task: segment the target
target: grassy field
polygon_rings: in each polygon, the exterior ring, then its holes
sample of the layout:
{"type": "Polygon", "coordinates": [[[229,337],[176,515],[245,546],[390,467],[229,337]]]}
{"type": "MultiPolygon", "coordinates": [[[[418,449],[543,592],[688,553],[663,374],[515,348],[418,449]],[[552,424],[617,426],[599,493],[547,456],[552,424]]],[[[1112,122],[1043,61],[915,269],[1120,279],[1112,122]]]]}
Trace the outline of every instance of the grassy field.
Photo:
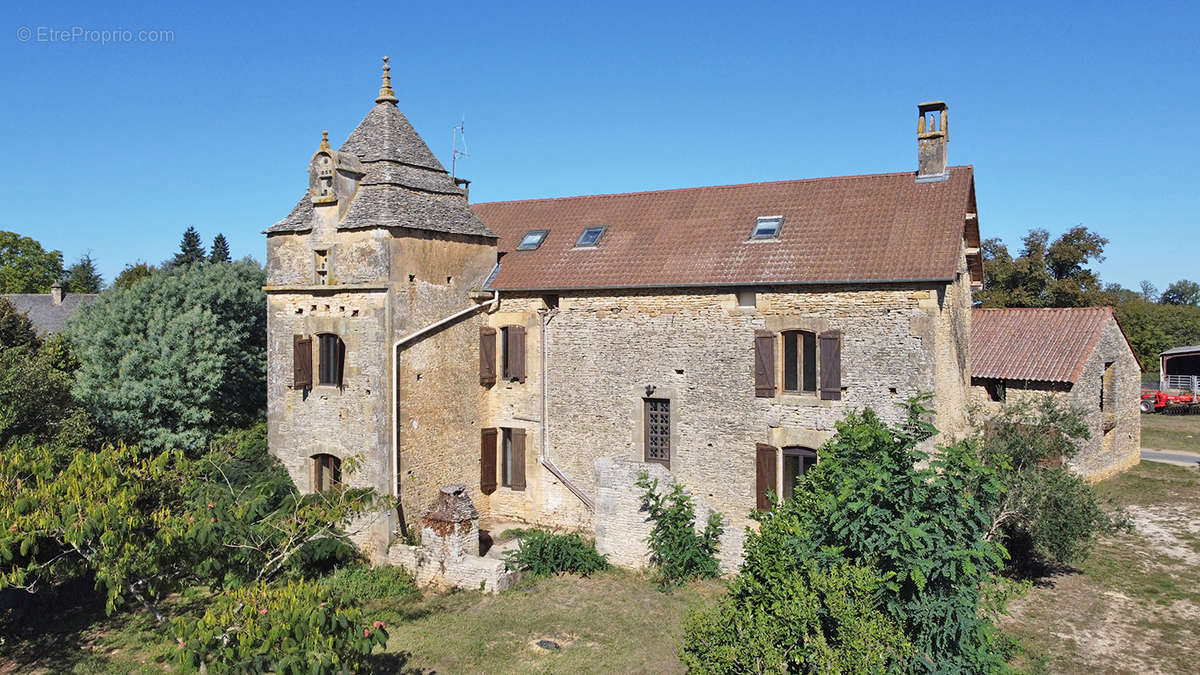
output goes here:
{"type": "Polygon", "coordinates": [[[1142,429],[1142,447],[1151,449],[1169,451],[1180,451],[1200,453],[1200,407],[1192,409],[1191,414],[1168,414],[1158,413],[1141,415],[1142,429]]]}
{"type": "Polygon", "coordinates": [[[1088,673],[1193,673],[1200,658],[1200,643],[1193,638],[1200,630],[1200,475],[1196,469],[1146,462],[1128,472],[1098,485],[1101,493],[1129,510],[1136,532],[1101,541],[1091,557],[1077,569],[1066,569],[1040,581],[1026,596],[1012,603],[1005,629],[1025,646],[1015,665],[1028,672],[1088,673]]]}

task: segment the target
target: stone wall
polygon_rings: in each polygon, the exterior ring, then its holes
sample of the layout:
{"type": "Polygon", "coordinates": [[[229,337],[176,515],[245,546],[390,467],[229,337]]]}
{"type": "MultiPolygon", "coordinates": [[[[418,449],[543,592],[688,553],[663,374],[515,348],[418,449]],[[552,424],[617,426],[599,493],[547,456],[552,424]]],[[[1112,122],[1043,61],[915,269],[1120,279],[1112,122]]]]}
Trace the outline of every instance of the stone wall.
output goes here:
{"type": "MultiPolygon", "coordinates": [[[[534,460],[534,452],[544,452],[587,497],[598,498],[596,460],[605,457],[644,465],[643,407],[649,386],[653,397],[671,400],[672,452],[669,473],[707,504],[725,514],[731,531],[741,533],[755,504],[755,444],[821,446],[849,410],[873,407],[886,421],[899,421],[904,414],[900,406],[909,396],[935,391],[940,360],[962,358],[958,346],[939,348],[939,341],[963,334],[952,318],[950,305],[966,296],[957,292],[947,298],[947,285],[896,284],[861,287],[759,288],[753,307],[739,307],[733,289],[630,292],[616,295],[597,291],[559,295],[543,336],[538,310],[545,307],[540,296],[504,297],[499,310],[488,319],[492,326],[519,323],[527,328],[528,377],[525,383],[499,383],[487,394],[486,426],[521,426],[527,429],[527,489],[523,494],[500,489],[487,500],[492,515],[575,529],[584,524],[582,503],[534,460]],[[842,401],[822,400],[815,394],[778,394],[772,398],[754,397],[754,335],[756,329],[824,331],[837,328],[842,334],[842,401]],[[540,348],[544,336],[548,362],[546,428],[541,425],[540,348]]],[[[943,367],[960,383],[957,401],[966,398],[956,361],[943,367]]]]}
{"type": "MultiPolygon", "coordinates": [[[[660,464],[639,462],[625,458],[600,458],[595,460],[596,508],[594,522],[596,550],[607,557],[610,563],[622,567],[640,569],[649,565],[648,541],[653,525],[642,505],[643,490],[635,485],[640,473],[644,472],[659,482],[659,492],[667,491],[672,480],[672,474],[660,464]]],[[[720,539],[718,560],[724,573],[734,573],[740,564],[745,532],[744,528],[727,525],[720,539]]],[[[696,532],[702,532],[713,509],[705,500],[693,494],[696,518],[695,526],[696,532]]]]}

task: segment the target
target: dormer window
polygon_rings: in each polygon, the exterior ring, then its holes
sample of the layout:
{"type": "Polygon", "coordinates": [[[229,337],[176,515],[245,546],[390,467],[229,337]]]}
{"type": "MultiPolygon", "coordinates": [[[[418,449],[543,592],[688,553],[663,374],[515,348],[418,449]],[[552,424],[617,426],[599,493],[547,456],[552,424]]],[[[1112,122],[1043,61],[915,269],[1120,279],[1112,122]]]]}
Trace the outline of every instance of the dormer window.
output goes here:
{"type": "Polygon", "coordinates": [[[603,226],[595,226],[591,227],[587,227],[580,236],[575,245],[575,248],[593,248],[597,247],[600,240],[607,228],[603,226]]]}
{"type": "Polygon", "coordinates": [[[778,238],[783,220],[782,216],[757,217],[756,223],[750,236],[750,240],[774,239],[778,238]]]}
{"type": "Polygon", "coordinates": [[[515,250],[519,251],[534,250],[538,248],[544,240],[548,233],[548,230],[530,230],[524,234],[515,250]]]}

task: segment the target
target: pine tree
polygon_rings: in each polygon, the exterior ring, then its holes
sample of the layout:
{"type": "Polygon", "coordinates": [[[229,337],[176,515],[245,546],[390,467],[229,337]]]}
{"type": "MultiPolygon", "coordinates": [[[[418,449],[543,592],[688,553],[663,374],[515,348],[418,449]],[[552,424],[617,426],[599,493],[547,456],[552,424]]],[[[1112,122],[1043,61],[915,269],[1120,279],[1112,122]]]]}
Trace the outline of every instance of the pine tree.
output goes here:
{"type": "Polygon", "coordinates": [[[85,253],[80,259],[67,270],[64,287],[68,292],[79,293],[99,293],[103,287],[103,278],[96,269],[94,262],[89,253],[85,253]]]}
{"type": "Polygon", "coordinates": [[[176,254],[174,258],[171,262],[173,267],[179,267],[204,262],[206,258],[205,249],[198,233],[194,227],[189,226],[183,236],[180,247],[180,252],[176,254]]]}
{"type": "Polygon", "coordinates": [[[228,243],[223,234],[219,233],[214,239],[211,248],[210,254],[208,259],[210,263],[227,263],[231,262],[231,258],[228,243]]]}

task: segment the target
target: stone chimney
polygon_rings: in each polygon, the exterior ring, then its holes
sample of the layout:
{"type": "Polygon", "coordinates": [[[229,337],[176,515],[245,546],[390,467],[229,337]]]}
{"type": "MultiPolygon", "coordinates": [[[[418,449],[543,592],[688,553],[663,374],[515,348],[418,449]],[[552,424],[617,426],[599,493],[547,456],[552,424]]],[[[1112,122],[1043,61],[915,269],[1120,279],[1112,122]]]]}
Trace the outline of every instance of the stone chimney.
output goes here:
{"type": "Polygon", "coordinates": [[[63,290],[60,282],[56,282],[51,287],[50,292],[52,305],[61,305],[63,297],[63,290]]]}
{"type": "Polygon", "coordinates": [[[480,552],[478,523],[479,515],[467,493],[467,487],[461,483],[442,487],[436,500],[421,516],[421,546],[444,560],[460,559],[467,555],[478,556],[480,552]]]}
{"type": "Polygon", "coordinates": [[[919,166],[916,178],[917,183],[942,181],[948,179],[948,106],[942,101],[919,103],[918,146],[918,154],[919,166]]]}

